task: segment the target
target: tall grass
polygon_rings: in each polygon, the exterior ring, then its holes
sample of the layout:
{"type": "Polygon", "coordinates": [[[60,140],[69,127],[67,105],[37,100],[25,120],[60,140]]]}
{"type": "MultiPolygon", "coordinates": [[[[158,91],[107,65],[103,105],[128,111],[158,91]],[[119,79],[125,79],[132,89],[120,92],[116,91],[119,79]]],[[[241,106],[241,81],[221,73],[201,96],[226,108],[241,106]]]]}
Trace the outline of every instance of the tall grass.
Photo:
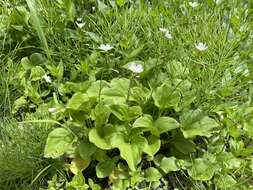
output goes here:
{"type": "Polygon", "coordinates": [[[43,151],[45,142],[48,134],[52,126],[46,124],[20,125],[13,119],[9,118],[2,118],[0,122],[0,184],[1,190],[6,190],[25,189],[23,190],[34,189],[32,190],[38,189],[37,187],[42,187],[46,185],[47,178],[56,173],[59,167],[58,162],[43,158],[43,151]]]}
{"type": "Polygon", "coordinates": [[[38,36],[40,40],[42,46],[48,57],[49,59],[50,57],[50,55],[48,46],[46,38],[43,30],[42,23],[39,17],[37,9],[35,0],[26,0],[28,6],[30,10],[30,13],[33,27],[37,33],[38,36]]]}

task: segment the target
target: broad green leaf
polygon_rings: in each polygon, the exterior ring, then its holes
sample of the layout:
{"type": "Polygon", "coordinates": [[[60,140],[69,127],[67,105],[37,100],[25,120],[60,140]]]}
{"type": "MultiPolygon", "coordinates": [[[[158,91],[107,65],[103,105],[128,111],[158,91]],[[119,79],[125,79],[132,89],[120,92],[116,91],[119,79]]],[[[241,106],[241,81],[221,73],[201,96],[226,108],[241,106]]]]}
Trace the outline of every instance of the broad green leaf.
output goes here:
{"type": "Polygon", "coordinates": [[[72,133],[68,130],[64,128],[57,128],[53,130],[53,131],[49,133],[46,143],[44,152],[44,156],[47,157],[56,158],[64,154],[67,150],[71,148],[72,145],[75,140],[75,138],[72,133]]]}
{"type": "Polygon", "coordinates": [[[133,128],[142,128],[146,131],[148,131],[152,129],[153,127],[153,121],[152,116],[148,115],[145,115],[137,119],[136,120],[133,124],[133,128]]]}
{"type": "Polygon", "coordinates": [[[129,173],[131,177],[130,176],[131,185],[133,185],[139,183],[140,181],[144,181],[145,177],[144,179],[143,173],[137,170],[138,171],[133,171],[129,172],[129,173]]]}
{"type": "Polygon", "coordinates": [[[170,117],[160,117],[154,122],[154,126],[153,133],[155,135],[159,135],[165,132],[166,132],[170,131],[179,127],[180,125],[176,120],[170,117]]]}
{"type": "Polygon", "coordinates": [[[102,104],[104,103],[101,103],[97,104],[94,110],[94,118],[93,118],[95,121],[95,126],[102,126],[102,125],[107,123],[108,120],[111,113],[111,110],[109,106],[102,104]]]}
{"type": "Polygon", "coordinates": [[[227,189],[233,189],[233,187],[235,187],[238,182],[230,175],[226,174],[221,176],[220,177],[215,179],[214,181],[216,186],[223,190],[224,188],[224,190],[227,189]]]}
{"type": "Polygon", "coordinates": [[[90,177],[88,180],[89,188],[90,186],[91,190],[101,190],[102,189],[99,185],[94,183],[94,182],[90,177]]]}
{"type": "Polygon", "coordinates": [[[31,69],[30,79],[31,81],[35,81],[42,80],[42,79],[45,74],[45,72],[43,68],[39,66],[36,66],[31,69]]]}
{"type": "Polygon", "coordinates": [[[147,168],[144,172],[145,179],[148,183],[149,182],[159,181],[159,180],[162,176],[160,172],[155,168],[153,167],[149,167],[151,168],[147,168]]]}
{"type": "Polygon", "coordinates": [[[31,61],[33,65],[43,65],[46,61],[46,59],[42,54],[38,53],[33,53],[32,55],[31,53],[30,60],[31,61]]]}
{"type": "Polygon", "coordinates": [[[147,146],[144,147],[144,152],[148,154],[148,155],[152,157],[159,151],[161,144],[160,138],[152,135],[151,135],[147,137],[147,142],[148,142],[147,146]]]}
{"type": "Polygon", "coordinates": [[[118,126],[106,125],[99,128],[98,127],[96,128],[91,129],[89,133],[89,140],[98,147],[104,150],[107,150],[112,148],[111,145],[110,140],[116,133],[117,135],[118,130],[120,130],[120,127],[118,126]]]}
{"type": "Polygon", "coordinates": [[[82,140],[78,146],[78,151],[82,159],[89,159],[91,156],[96,150],[96,148],[93,143],[91,143],[87,140],[82,140]]]}
{"type": "Polygon", "coordinates": [[[152,95],[154,102],[157,107],[161,109],[171,108],[175,108],[177,107],[179,102],[180,102],[180,94],[176,89],[176,88],[172,86],[172,85],[167,82],[168,83],[163,83],[161,86],[156,89],[152,95]]]}
{"type": "Polygon", "coordinates": [[[88,81],[77,83],[67,81],[66,83],[61,83],[58,89],[60,94],[64,94],[64,95],[68,93],[76,92],[80,92],[85,93],[89,87],[91,82],[89,81],[88,81]]]}
{"type": "Polygon", "coordinates": [[[29,57],[23,57],[21,60],[21,64],[24,69],[27,70],[32,69],[34,66],[28,58],[29,57]]]}
{"type": "Polygon", "coordinates": [[[125,103],[127,98],[130,82],[130,80],[129,79],[121,78],[114,78],[110,83],[110,87],[108,88],[103,88],[101,94],[102,92],[102,97],[106,103],[111,104],[120,104],[125,103]]]}
{"type": "Polygon", "coordinates": [[[187,154],[195,151],[195,146],[194,142],[191,141],[185,138],[184,137],[182,133],[180,132],[178,132],[173,135],[173,140],[172,142],[177,150],[184,154],[187,154]]]}
{"type": "Polygon", "coordinates": [[[189,73],[189,69],[182,64],[181,62],[177,61],[173,61],[169,63],[166,66],[171,75],[175,76],[173,77],[177,77],[181,78],[187,76],[189,73]]]}
{"type": "Polygon", "coordinates": [[[101,92],[104,88],[109,86],[109,84],[105,81],[99,80],[97,81],[92,83],[90,87],[88,89],[86,93],[89,96],[87,97],[94,98],[96,97],[97,99],[100,95],[101,97],[101,92]]]}
{"type": "Polygon", "coordinates": [[[89,166],[90,162],[90,160],[86,160],[76,157],[78,158],[74,158],[71,162],[70,167],[71,172],[75,174],[78,174],[76,173],[81,172],[89,166]]]}
{"type": "Polygon", "coordinates": [[[88,190],[89,187],[86,183],[85,185],[85,180],[83,175],[82,172],[78,172],[72,179],[72,181],[67,183],[67,185],[66,185],[68,190],[77,190],[75,189],[84,190],[88,190]]]}
{"type": "Polygon", "coordinates": [[[216,168],[214,164],[208,160],[206,159],[199,158],[195,159],[193,164],[191,168],[187,170],[189,175],[195,180],[199,180],[204,181],[210,180],[213,176],[216,170],[216,168]]]}
{"type": "Polygon", "coordinates": [[[104,150],[97,148],[95,152],[92,157],[93,159],[99,161],[100,162],[105,161],[111,158],[106,154],[106,150],[104,150]]]}
{"type": "Polygon", "coordinates": [[[213,129],[219,126],[217,122],[213,119],[212,119],[207,116],[205,116],[200,120],[195,122],[190,125],[185,126],[184,124],[181,129],[182,129],[183,134],[185,137],[186,138],[192,138],[196,136],[202,136],[211,137],[213,132],[213,129]]]}
{"type": "Polygon", "coordinates": [[[129,107],[128,105],[124,104],[113,104],[115,105],[111,105],[110,108],[112,112],[119,120],[124,121],[133,121],[131,120],[135,119],[141,115],[142,113],[141,107],[137,106],[135,106],[129,107]]]}
{"type": "Polygon", "coordinates": [[[111,142],[112,146],[119,149],[120,150],[120,154],[123,159],[125,159],[128,164],[129,168],[134,171],[136,170],[136,168],[137,164],[141,161],[141,157],[142,151],[147,145],[147,142],[145,138],[140,136],[135,136],[130,139],[126,136],[123,134],[119,134],[121,133],[114,135],[111,140],[111,142]]]}
{"type": "Polygon", "coordinates": [[[176,161],[178,160],[174,157],[166,157],[162,158],[160,165],[160,168],[166,173],[168,173],[172,171],[176,171],[180,170],[180,168],[177,164],[176,161]]]}
{"type": "Polygon", "coordinates": [[[96,174],[98,178],[104,178],[110,175],[115,167],[115,164],[113,160],[110,159],[102,162],[99,162],[96,166],[96,174]]]}
{"type": "Polygon", "coordinates": [[[89,133],[89,140],[92,142],[98,147],[105,150],[110,149],[111,149],[110,141],[105,137],[101,136],[96,128],[93,128],[89,133]]]}
{"type": "Polygon", "coordinates": [[[148,100],[151,94],[149,90],[149,89],[143,87],[139,87],[135,86],[136,87],[132,87],[130,90],[130,95],[129,100],[132,101],[136,102],[140,105],[141,105],[145,104],[148,100]]]}
{"type": "Polygon", "coordinates": [[[75,93],[69,101],[68,100],[67,109],[77,110],[84,111],[90,110],[89,109],[90,107],[89,102],[89,98],[87,94],[81,93],[75,93]]]}

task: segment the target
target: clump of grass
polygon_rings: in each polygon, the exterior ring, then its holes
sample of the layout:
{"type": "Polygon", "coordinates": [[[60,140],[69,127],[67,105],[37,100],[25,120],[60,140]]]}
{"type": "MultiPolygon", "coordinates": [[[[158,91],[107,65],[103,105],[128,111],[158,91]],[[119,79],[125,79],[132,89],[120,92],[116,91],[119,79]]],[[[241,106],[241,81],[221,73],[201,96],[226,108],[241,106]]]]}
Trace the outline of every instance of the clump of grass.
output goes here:
{"type": "Polygon", "coordinates": [[[59,169],[57,161],[53,161],[48,159],[43,158],[43,154],[44,146],[48,133],[51,127],[47,124],[43,124],[21,125],[17,123],[14,119],[6,118],[2,118],[0,122],[0,147],[1,145],[0,154],[0,187],[7,190],[10,189],[37,189],[36,187],[40,186],[41,187],[46,184],[47,178],[54,174],[59,169]]]}

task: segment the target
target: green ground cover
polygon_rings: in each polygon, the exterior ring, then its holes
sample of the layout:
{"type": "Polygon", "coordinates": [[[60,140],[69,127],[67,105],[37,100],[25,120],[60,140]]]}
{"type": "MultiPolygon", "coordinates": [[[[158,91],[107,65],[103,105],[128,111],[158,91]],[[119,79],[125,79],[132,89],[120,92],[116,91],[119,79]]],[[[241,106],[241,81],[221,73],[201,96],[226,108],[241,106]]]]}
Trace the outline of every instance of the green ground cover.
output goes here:
{"type": "Polygon", "coordinates": [[[253,2],[249,0],[201,0],[197,1],[177,0],[86,0],[1,0],[0,5],[0,190],[83,190],[87,189],[96,190],[103,189],[122,190],[126,189],[183,190],[224,190],[228,189],[243,190],[253,189],[253,103],[252,99],[253,57],[253,2]]]}

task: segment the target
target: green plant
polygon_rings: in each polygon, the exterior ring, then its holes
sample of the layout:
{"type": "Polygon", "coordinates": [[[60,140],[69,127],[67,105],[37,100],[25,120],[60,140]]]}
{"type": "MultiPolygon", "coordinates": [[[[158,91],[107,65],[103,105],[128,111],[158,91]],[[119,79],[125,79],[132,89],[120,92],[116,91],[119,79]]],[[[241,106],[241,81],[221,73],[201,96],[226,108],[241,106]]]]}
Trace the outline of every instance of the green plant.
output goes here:
{"type": "Polygon", "coordinates": [[[57,170],[61,171],[61,166],[60,162],[56,162],[48,159],[43,158],[43,151],[47,135],[51,129],[50,125],[44,126],[46,125],[32,124],[34,125],[18,124],[13,118],[2,118],[0,123],[1,127],[0,134],[0,144],[1,148],[0,153],[0,185],[2,189],[33,189],[41,186],[46,184],[47,176],[50,180],[52,174],[54,174],[57,170]]]}
{"type": "Polygon", "coordinates": [[[13,50],[13,43],[17,44],[21,36],[28,35],[11,60],[20,64],[15,72],[17,81],[9,80],[8,85],[16,86],[19,97],[12,105],[12,113],[24,124],[54,125],[47,138],[44,153],[45,157],[63,161],[62,165],[67,169],[67,177],[56,175],[48,182],[48,189],[157,189],[248,189],[252,188],[252,134],[251,130],[252,118],[252,65],[252,33],[250,29],[252,22],[252,3],[248,1],[199,1],[194,4],[187,1],[132,1],[128,0],[100,1],[59,0],[55,2],[38,0],[35,7],[34,1],[28,1],[29,11],[22,1],[18,2],[21,6],[17,8],[4,8],[6,15],[11,16],[4,19],[9,30],[5,37],[5,52],[13,50]],[[43,118],[33,118],[34,114],[43,115],[43,118]],[[21,20],[16,14],[24,15],[21,20]]]}

